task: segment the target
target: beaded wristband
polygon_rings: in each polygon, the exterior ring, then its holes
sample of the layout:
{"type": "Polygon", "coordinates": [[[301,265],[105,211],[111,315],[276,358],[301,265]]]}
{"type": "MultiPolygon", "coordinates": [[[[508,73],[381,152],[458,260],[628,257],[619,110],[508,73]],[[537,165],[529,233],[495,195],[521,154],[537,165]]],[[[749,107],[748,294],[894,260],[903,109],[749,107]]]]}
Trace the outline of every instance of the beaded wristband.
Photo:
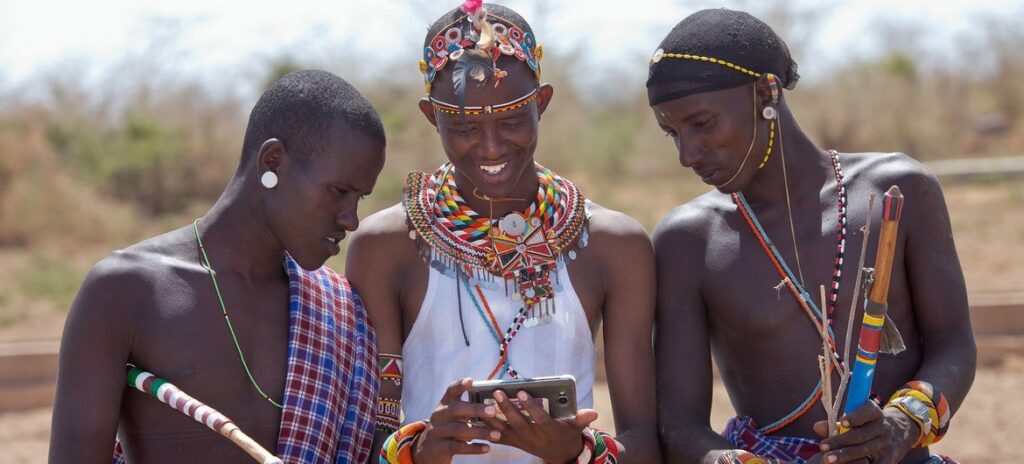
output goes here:
{"type": "Polygon", "coordinates": [[[716,459],[715,464],[781,464],[783,461],[776,459],[762,457],[742,449],[735,449],[725,451],[716,459]]]}
{"type": "Polygon", "coordinates": [[[413,445],[420,434],[426,429],[428,421],[418,421],[406,425],[390,435],[385,441],[380,453],[379,464],[413,464],[412,453],[413,445]]]}
{"type": "Polygon", "coordinates": [[[613,464],[617,462],[621,445],[610,434],[588,427],[582,430],[582,435],[584,447],[580,454],[576,460],[576,464],[613,464]]]}
{"type": "Polygon", "coordinates": [[[944,395],[927,382],[923,381],[910,381],[902,388],[894,393],[886,407],[893,407],[898,409],[917,423],[921,429],[921,436],[914,446],[920,448],[926,447],[939,441],[944,437],[948,429],[951,416],[948,403],[944,395]],[[928,413],[932,424],[926,429],[921,421],[894,400],[902,397],[912,397],[925,404],[928,408],[928,413]]]}

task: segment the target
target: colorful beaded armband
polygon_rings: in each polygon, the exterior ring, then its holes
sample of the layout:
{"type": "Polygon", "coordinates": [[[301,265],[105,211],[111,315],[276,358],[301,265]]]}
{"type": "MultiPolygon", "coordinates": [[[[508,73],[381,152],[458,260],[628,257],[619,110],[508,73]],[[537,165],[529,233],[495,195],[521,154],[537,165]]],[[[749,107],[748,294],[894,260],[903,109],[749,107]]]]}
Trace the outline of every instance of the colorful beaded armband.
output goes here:
{"type": "Polygon", "coordinates": [[[914,446],[918,448],[927,447],[941,440],[948,430],[951,413],[948,403],[944,395],[927,382],[923,381],[910,381],[902,388],[894,393],[886,407],[893,407],[903,412],[921,427],[921,436],[914,446]],[[928,409],[929,422],[928,427],[910,411],[906,410],[897,400],[904,397],[914,398],[924,404],[928,409]]]}
{"type": "Polygon", "coordinates": [[[584,448],[576,460],[576,464],[613,464],[617,462],[621,446],[611,435],[601,431],[587,427],[582,432],[584,448]]]}
{"type": "Polygon", "coordinates": [[[379,373],[382,380],[393,382],[396,386],[401,386],[403,377],[402,362],[402,355],[386,354],[378,354],[379,373]]]}
{"type": "Polygon", "coordinates": [[[428,421],[418,421],[406,425],[390,435],[385,441],[380,452],[379,464],[412,464],[413,445],[420,434],[426,429],[428,421]]]}
{"type": "Polygon", "coordinates": [[[380,432],[393,433],[400,428],[400,416],[401,404],[399,400],[381,397],[377,403],[377,417],[376,430],[380,432]]]}

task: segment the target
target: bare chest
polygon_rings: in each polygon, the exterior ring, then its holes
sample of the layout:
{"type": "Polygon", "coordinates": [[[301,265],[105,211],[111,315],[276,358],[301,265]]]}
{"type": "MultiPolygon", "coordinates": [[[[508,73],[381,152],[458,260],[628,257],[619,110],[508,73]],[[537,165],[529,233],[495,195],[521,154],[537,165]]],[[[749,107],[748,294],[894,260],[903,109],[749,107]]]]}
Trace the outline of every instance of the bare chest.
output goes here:
{"type": "MultiPolygon", "coordinates": [[[[275,446],[281,411],[264,398],[264,394],[280,403],[283,397],[285,376],[287,372],[288,312],[287,285],[272,284],[260,289],[247,289],[233,285],[230,279],[222,279],[221,292],[229,318],[225,316],[209,278],[176,282],[183,286],[175,291],[174,281],[155,293],[147,314],[135,328],[130,359],[135,364],[175,384],[185,392],[229,417],[247,433],[270,450],[275,446]]],[[[182,448],[182,443],[205,442],[209,436],[210,456],[230,457],[237,454],[234,445],[197,422],[153,398],[132,389],[125,389],[121,430],[133,452],[148,457],[189,456],[191,462],[195,449],[182,448]]]]}

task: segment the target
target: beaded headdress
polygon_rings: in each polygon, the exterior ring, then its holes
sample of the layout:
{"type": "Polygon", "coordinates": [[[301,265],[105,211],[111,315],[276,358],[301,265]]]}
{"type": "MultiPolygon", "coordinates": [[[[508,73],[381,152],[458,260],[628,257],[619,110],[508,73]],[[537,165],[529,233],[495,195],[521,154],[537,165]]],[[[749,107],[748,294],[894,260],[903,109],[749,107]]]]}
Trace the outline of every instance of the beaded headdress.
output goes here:
{"type": "Polygon", "coordinates": [[[441,28],[439,32],[424,49],[422,58],[419,63],[420,70],[424,77],[425,87],[429,95],[434,77],[449,64],[463,59],[470,50],[480,51],[490,58],[491,70],[496,87],[507,73],[496,66],[501,56],[512,56],[525,63],[533,70],[538,81],[540,77],[540,62],[543,52],[542,46],[538,45],[532,33],[524,30],[509,20],[488,12],[481,0],[468,0],[458,9],[464,14],[458,14],[455,20],[441,28]]]}

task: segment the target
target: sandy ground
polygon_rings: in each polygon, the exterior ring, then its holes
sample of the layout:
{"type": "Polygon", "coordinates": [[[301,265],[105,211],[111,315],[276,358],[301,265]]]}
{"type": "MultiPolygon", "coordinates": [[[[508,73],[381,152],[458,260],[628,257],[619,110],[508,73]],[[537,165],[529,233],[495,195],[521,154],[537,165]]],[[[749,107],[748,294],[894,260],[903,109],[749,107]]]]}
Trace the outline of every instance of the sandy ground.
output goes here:
{"type": "MultiPolygon", "coordinates": [[[[1014,431],[1012,424],[1024,415],[1024,403],[1020,394],[1024,389],[1024,357],[1007,358],[1001,365],[979,370],[971,393],[954,419],[949,433],[945,439],[932,449],[937,452],[952,456],[965,463],[1015,462],[1018,456],[1016,446],[1023,437],[1021,431],[1014,431]]],[[[23,412],[0,415],[0,442],[4,451],[2,461],[14,463],[46,463],[51,413],[49,407],[23,412]]],[[[733,413],[723,386],[716,383],[711,422],[720,428],[733,413]]],[[[611,411],[606,384],[601,383],[595,387],[595,407],[600,411],[611,411]]],[[[599,419],[598,426],[606,430],[614,429],[613,418],[608,414],[599,419]]]]}

